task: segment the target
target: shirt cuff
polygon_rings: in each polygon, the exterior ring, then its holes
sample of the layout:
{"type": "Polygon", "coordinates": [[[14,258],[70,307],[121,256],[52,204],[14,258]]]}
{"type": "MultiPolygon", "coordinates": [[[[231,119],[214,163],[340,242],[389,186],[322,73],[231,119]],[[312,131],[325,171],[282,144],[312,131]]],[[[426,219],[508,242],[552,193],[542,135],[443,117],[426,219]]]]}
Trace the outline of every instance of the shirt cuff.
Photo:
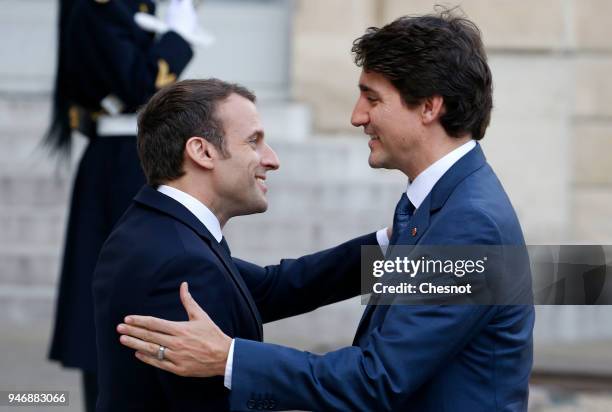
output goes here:
{"type": "Polygon", "coordinates": [[[232,378],[233,356],[235,339],[232,339],[226,363],[224,378],[224,385],[227,389],[231,390],[232,378]]]}
{"type": "Polygon", "coordinates": [[[386,251],[389,244],[389,239],[387,233],[387,227],[381,229],[376,232],[376,235],[377,241],[380,247],[383,254],[384,256],[386,253],[386,251]]]}

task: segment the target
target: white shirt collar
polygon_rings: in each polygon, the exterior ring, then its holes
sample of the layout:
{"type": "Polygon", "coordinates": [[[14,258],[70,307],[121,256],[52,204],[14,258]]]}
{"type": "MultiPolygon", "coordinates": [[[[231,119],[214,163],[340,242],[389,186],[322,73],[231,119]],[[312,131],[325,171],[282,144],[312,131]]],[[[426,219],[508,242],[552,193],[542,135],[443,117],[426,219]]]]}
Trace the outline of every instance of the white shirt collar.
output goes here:
{"type": "Polygon", "coordinates": [[[160,185],[156,190],[170,197],[180,203],[190,211],[194,215],[198,218],[206,228],[214,237],[219,242],[221,242],[223,236],[221,230],[220,223],[216,217],[207,206],[194,197],[180,190],[170,186],[164,185],[160,185]]]}
{"type": "Polygon", "coordinates": [[[432,164],[417,176],[413,182],[408,182],[406,193],[408,198],[415,207],[418,208],[438,181],[457,161],[475,147],[476,143],[473,139],[464,144],[449,153],[432,164]]]}

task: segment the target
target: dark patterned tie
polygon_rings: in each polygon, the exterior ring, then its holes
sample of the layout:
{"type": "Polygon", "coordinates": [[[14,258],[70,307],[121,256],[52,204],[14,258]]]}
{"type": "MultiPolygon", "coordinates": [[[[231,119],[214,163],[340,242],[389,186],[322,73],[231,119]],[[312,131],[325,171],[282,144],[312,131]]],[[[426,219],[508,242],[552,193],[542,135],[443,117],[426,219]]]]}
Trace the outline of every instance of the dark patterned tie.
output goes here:
{"type": "Polygon", "coordinates": [[[229,256],[231,256],[231,252],[227,242],[225,238],[226,237],[222,237],[222,239],[219,244],[225,250],[229,256]]]}
{"type": "MultiPolygon", "coordinates": [[[[390,258],[393,252],[393,246],[396,245],[400,235],[408,230],[410,219],[414,212],[415,208],[408,198],[405,192],[404,192],[396,206],[393,221],[393,232],[391,237],[389,246],[386,251],[385,258],[390,258]]],[[[377,305],[381,300],[383,295],[376,295],[372,294],[368,303],[368,305],[377,305]]]]}
{"type": "Polygon", "coordinates": [[[403,193],[396,207],[394,215],[393,224],[393,231],[392,236],[390,240],[390,245],[395,245],[397,242],[401,233],[404,233],[408,231],[410,219],[414,213],[415,207],[410,201],[405,193],[403,193]]]}

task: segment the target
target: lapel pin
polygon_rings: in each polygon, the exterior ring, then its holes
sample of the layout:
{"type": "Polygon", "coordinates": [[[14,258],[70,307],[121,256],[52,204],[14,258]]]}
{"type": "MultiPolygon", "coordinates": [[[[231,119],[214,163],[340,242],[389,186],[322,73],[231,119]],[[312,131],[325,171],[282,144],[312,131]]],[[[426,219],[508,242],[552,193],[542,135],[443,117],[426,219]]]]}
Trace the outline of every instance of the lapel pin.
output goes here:
{"type": "Polygon", "coordinates": [[[417,234],[417,227],[413,227],[411,231],[412,238],[413,236],[414,238],[417,234]]]}

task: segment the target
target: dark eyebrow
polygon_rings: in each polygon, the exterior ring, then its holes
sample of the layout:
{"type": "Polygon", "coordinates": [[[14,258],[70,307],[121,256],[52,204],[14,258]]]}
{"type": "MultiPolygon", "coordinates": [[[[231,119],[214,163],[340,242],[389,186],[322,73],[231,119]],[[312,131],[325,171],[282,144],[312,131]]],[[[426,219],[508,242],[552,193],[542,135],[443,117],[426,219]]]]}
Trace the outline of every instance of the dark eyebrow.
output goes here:
{"type": "Polygon", "coordinates": [[[264,132],[261,130],[256,130],[256,131],[247,137],[247,141],[248,140],[252,138],[256,138],[260,139],[264,138],[264,132]]]}
{"type": "Polygon", "coordinates": [[[362,83],[359,84],[359,89],[363,92],[369,92],[378,94],[378,92],[370,87],[362,83]]]}

